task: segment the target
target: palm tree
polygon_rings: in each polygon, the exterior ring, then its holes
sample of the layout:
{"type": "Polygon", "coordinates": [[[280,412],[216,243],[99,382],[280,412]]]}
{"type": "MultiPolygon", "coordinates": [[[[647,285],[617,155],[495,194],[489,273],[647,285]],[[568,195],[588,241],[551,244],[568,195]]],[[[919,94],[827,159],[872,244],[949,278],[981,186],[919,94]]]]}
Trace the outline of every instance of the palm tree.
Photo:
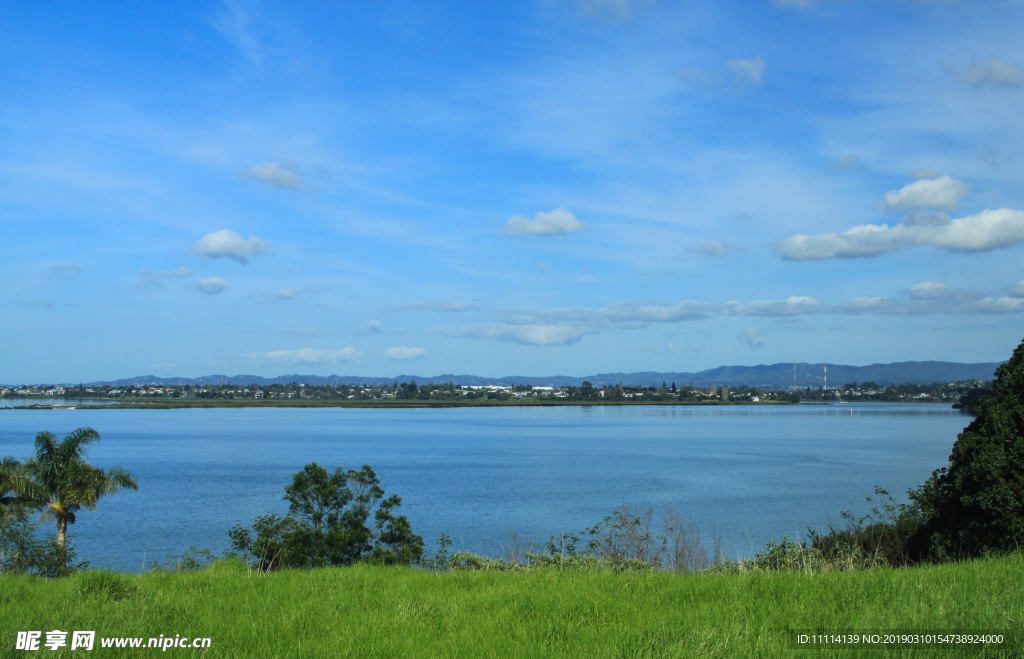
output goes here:
{"type": "Polygon", "coordinates": [[[126,488],[138,490],[137,483],[129,472],[119,467],[113,467],[105,470],[92,466],[85,459],[89,445],[99,440],[100,436],[93,428],[78,428],[67,435],[62,441],[58,442],[56,436],[46,431],[38,433],[35,440],[35,453],[22,464],[22,470],[29,482],[22,489],[33,505],[43,510],[38,522],[55,520],[57,528],[57,541],[59,548],[64,549],[68,524],[76,521],[75,512],[84,507],[90,510],[95,509],[98,499],[126,488]]]}

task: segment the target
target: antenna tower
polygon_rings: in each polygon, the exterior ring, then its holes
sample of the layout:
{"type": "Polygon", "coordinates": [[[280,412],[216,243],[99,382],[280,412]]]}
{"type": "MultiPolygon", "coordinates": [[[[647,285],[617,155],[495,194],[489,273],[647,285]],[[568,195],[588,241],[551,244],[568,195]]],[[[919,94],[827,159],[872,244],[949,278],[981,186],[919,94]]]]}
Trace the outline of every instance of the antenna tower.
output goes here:
{"type": "Polygon", "coordinates": [[[828,390],[827,381],[827,363],[825,363],[824,366],[824,390],[826,391],[828,390]]]}

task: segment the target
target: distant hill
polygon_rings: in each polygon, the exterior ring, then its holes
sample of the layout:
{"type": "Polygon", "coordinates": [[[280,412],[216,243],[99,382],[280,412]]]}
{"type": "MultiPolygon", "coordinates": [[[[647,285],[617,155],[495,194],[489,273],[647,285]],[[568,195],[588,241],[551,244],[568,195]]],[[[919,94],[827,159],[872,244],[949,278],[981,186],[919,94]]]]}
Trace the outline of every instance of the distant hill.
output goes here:
{"type": "MultiPolygon", "coordinates": [[[[149,375],[110,381],[90,382],[90,386],[119,386],[147,384],[172,385],[226,384],[239,385],[258,384],[262,386],[295,382],[314,385],[335,384],[386,384],[414,380],[419,383],[454,383],[463,385],[516,384],[539,386],[579,386],[585,380],[598,386],[619,384],[637,386],[659,385],[663,382],[698,386],[729,385],[742,385],[776,389],[794,386],[794,363],[779,363],[770,365],[744,366],[723,366],[694,373],[678,372],[603,373],[579,377],[558,375],[540,377],[522,376],[509,376],[498,378],[449,374],[426,376],[401,374],[389,378],[339,375],[322,376],[293,374],[270,378],[253,375],[208,375],[195,378],[171,377],[165,378],[149,375]]],[[[995,370],[1001,362],[968,364],[951,362],[927,361],[923,362],[901,362],[863,366],[828,365],[828,380],[830,387],[853,382],[875,382],[882,385],[894,383],[913,384],[974,379],[986,380],[993,378],[995,370]]],[[[800,387],[816,387],[824,383],[824,364],[796,363],[795,368],[795,384],[800,387]]]]}

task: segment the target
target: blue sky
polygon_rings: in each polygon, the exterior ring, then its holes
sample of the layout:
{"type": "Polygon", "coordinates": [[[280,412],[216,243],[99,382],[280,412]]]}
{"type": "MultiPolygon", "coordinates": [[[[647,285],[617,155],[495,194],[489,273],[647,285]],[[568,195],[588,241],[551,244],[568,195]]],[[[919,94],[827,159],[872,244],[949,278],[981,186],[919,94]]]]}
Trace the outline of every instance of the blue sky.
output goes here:
{"type": "Polygon", "coordinates": [[[693,371],[720,365],[798,361],[855,364],[909,360],[995,361],[1006,358],[1022,337],[1024,302],[1024,3],[905,0],[766,0],[762,1],[540,0],[516,3],[436,2],[350,3],[229,0],[169,3],[6,3],[0,10],[0,310],[0,382],[84,381],[138,375],[471,373],[485,376],[569,374],[638,370],[693,371]]]}

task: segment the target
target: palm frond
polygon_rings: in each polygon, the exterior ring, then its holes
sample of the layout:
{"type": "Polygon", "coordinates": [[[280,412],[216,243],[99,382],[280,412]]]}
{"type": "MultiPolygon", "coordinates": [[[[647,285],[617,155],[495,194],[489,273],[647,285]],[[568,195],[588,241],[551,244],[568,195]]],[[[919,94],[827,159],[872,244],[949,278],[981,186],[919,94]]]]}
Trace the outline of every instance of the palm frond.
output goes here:
{"type": "Polygon", "coordinates": [[[112,467],[106,470],[105,478],[106,488],[100,496],[114,493],[122,489],[138,490],[138,485],[136,480],[128,471],[121,467],[112,467]]]}
{"type": "Polygon", "coordinates": [[[58,447],[58,451],[62,459],[65,464],[75,461],[82,460],[87,456],[89,445],[99,440],[100,436],[97,431],[89,427],[81,427],[68,434],[60,443],[58,447]]]}

